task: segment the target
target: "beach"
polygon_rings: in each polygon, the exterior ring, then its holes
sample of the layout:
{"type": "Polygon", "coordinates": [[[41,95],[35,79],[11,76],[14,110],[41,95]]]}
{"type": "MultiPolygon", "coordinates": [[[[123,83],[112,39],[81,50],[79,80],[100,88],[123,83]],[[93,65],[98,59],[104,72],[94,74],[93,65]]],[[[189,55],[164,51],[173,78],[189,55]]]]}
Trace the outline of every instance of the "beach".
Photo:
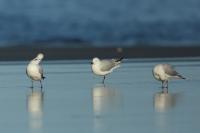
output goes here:
{"type": "Polygon", "coordinates": [[[33,91],[30,87],[31,81],[26,77],[25,70],[28,61],[1,61],[0,64],[0,93],[0,104],[1,108],[0,115],[0,131],[4,132],[39,133],[67,132],[74,133],[78,132],[87,133],[108,133],[137,132],[144,133],[148,132],[153,133],[175,133],[180,132],[184,133],[200,131],[199,122],[199,113],[200,109],[199,104],[200,97],[199,82],[199,58],[181,58],[155,59],[124,59],[122,66],[106,77],[105,85],[101,84],[102,78],[91,74],[90,60],[51,60],[42,62],[46,78],[43,82],[44,87],[41,91],[39,83],[35,82],[33,91]],[[170,82],[169,87],[169,93],[165,94],[161,94],[161,83],[155,80],[152,75],[152,67],[159,62],[165,62],[173,64],[179,72],[187,78],[186,80],[175,80],[170,82]]]}
{"type": "Polygon", "coordinates": [[[200,57],[200,47],[140,47],[108,47],[102,48],[90,47],[68,48],[50,47],[48,48],[42,45],[38,47],[27,47],[24,45],[25,46],[7,47],[1,47],[0,50],[0,61],[28,61],[33,58],[40,52],[44,53],[45,57],[45,60],[74,60],[87,59],[91,60],[93,57],[108,58],[116,58],[123,57],[127,59],[131,59],[150,58],[162,58],[189,57],[200,57]]]}

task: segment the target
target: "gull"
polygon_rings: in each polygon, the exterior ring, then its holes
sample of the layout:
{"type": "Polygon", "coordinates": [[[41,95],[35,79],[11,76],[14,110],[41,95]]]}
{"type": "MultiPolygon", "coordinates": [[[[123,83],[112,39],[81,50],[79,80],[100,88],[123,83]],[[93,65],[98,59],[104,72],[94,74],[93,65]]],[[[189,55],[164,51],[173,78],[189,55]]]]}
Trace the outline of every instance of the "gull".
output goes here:
{"type": "Polygon", "coordinates": [[[153,75],[155,79],[162,82],[162,88],[168,88],[168,81],[171,79],[185,79],[185,77],[184,77],[176,71],[172,65],[168,64],[157,64],[153,69],[153,75]]]}
{"type": "Polygon", "coordinates": [[[100,59],[96,57],[94,58],[93,59],[91,63],[92,65],[92,70],[94,74],[101,76],[103,76],[103,82],[102,80],[103,85],[106,77],[106,75],[107,75],[111,73],[112,71],[113,73],[113,70],[119,67],[120,67],[121,60],[124,58],[114,59],[108,59],[100,60],[100,59]]]}
{"type": "Polygon", "coordinates": [[[31,60],[26,69],[26,73],[29,78],[31,79],[32,83],[31,89],[32,87],[33,89],[33,81],[40,81],[41,88],[43,88],[42,84],[42,80],[45,78],[43,74],[43,70],[41,65],[40,64],[40,63],[42,60],[44,56],[42,53],[40,53],[32,60],[31,60]]]}

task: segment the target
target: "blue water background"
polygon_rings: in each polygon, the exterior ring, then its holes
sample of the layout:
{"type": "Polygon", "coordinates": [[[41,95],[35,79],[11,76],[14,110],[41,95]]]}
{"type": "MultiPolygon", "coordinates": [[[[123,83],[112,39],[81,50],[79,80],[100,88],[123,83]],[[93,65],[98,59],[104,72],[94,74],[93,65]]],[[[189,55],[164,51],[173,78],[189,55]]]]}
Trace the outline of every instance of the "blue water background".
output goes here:
{"type": "Polygon", "coordinates": [[[181,46],[199,46],[200,38],[200,0],[16,0],[0,0],[0,46],[26,45],[27,46],[39,45],[63,47],[75,47],[92,46],[96,47],[111,46],[181,46]]]}

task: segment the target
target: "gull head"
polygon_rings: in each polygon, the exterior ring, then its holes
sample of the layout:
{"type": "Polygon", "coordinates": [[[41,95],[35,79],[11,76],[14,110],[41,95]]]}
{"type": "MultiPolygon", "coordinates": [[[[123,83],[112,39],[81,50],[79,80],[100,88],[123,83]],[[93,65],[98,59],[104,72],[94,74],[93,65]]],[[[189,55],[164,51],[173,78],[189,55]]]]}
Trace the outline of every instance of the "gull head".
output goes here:
{"type": "Polygon", "coordinates": [[[99,62],[100,61],[99,58],[95,57],[95,59],[94,57],[91,63],[91,64],[95,64],[99,62]]]}
{"type": "Polygon", "coordinates": [[[44,58],[44,54],[43,53],[39,53],[36,58],[42,60],[44,58]]]}
{"type": "Polygon", "coordinates": [[[44,54],[40,53],[30,62],[33,64],[39,64],[44,57],[44,54]]]}
{"type": "Polygon", "coordinates": [[[152,71],[153,73],[154,78],[159,81],[164,81],[163,77],[164,78],[165,77],[165,73],[162,68],[163,68],[162,65],[163,64],[158,64],[156,65],[155,65],[152,71]]]}

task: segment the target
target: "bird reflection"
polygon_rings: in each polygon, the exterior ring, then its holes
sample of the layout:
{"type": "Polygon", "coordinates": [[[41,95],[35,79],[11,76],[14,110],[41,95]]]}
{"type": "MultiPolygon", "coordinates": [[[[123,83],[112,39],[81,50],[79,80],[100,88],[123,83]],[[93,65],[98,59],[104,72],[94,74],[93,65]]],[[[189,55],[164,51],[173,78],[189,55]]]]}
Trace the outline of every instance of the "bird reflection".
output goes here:
{"type": "Polygon", "coordinates": [[[106,85],[100,84],[99,85],[95,85],[95,86],[92,91],[93,105],[93,109],[95,117],[96,116],[101,116],[105,114],[112,113],[116,111],[120,108],[121,102],[121,95],[118,89],[113,88],[105,86],[106,85]]]}
{"type": "Polygon", "coordinates": [[[27,98],[27,109],[29,114],[30,126],[31,130],[35,132],[39,132],[42,127],[42,122],[43,110],[43,106],[44,92],[41,90],[31,90],[28,95],[27,98]]]}
{"type": "Polygon", "coordinates": [[[155,110],[159,112],[163,112],[167,111],[172,108],[175,107],[178,95],[179,94],[171,94],[167,92],[157,92],[154,96],[154,106],[155,110]]]}
{"type": "Polygon", "coordinates": [[[100,85],[95,85],[95,86],[92,90],[93,109],[94,115],[94,133],[106,133],[108,128],[110,127],[107,120],[108,117],[113,117],[113,115],[120,112],[122,105],[122,96],[119,90],[118,89],[109,87],[102,84],[98,84],[100,85]]]}

